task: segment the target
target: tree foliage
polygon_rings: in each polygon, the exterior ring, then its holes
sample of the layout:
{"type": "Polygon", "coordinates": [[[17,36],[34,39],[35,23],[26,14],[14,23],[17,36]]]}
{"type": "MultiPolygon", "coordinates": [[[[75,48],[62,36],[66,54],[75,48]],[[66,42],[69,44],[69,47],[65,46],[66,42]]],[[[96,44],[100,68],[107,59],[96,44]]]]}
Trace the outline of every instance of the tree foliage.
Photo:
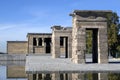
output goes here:
{"type": "MultiPolygon", "coordinates": [[[[114,58],[117,52],[118,53],[120,54],[120,26],[119,19],[118,15],[114,12],[110,13],[109,13],[106,15],[108,28],[108,46],[109,52],[114,58]]],[[[87,53],[92,53],[92,31],[87,31],[86,34],[87,32],[86,41],[87,53]]]]}
{"type": "Polygon", "coordinates": [[[108,31],[108,44],[109,50],[112,56],[115,57],[117,52],[119,52],[120,50],[120,43],[119,45],[120,41],[119,38],[120,40],[119,35],[120,37],[119,33],[120,27],[119,18],[117,14],[113,12],[114,13],[112,13],[107,14],[106,18],[107,16],[108,31]]]}
{"type": "Polygon", "coordinates": [[[91,30],[87,30],[86,33],[87,34],[86,37],[86,48],[87,48],[86,52],[88,53],[92,53],[92,31],[91,30]]]}

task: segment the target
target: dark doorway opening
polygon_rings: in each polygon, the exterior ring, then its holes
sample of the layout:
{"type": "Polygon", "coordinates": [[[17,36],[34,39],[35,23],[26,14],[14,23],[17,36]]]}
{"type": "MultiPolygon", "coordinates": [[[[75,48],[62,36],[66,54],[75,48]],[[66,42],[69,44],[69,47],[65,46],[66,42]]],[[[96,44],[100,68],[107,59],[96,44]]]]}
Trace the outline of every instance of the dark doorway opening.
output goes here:
{"type": "Polygon", "coordinates": [[[37,46],[37,43],[36,38],[33,38],[33,46],[37,46]]]}
{"type": "MultiPolygon", "coordinates": [[[[98,29],[87,29],[87,32],[86,35],[88,36],[86,37],[86,50],[88,54],[86,55],[86,58],[90,58],[91,57],[92,60],[91,59],[92,63],[98,63],[98,29]],[[89,57],[88,56],[89,56],[89,57]]],[[[87,59],[86,60],[87,60],[87,59]]],[[[88,59],[89,60],[89,59],[88,59]]]]}
{"type": "MultiPolygon", "coordinates": [[[[61,56],[65,58],[68,58],[68,37],[67,37],[63,36],[65,37],[60,37],[60,47],[63,48],[64,48],[64,54],[62,55],[61,56]]],[[[61,54],[62,54],[62,53],[61,52],[61,54]]]]}
{"type": "Polygon", "coordinates": [[[50,46],[51,42],[51,38],[45,38],[45,40],[44,41],[46,45],[45,48],[46,53],[51,53],[51,44],[50,46]]]}
{"type": "Polygon", "coordinates": [[[65,37],[65,58],[68,58],[68,37],[65,37]]]}
{"type": "Polygon", "coordinates": [[[42,38],[38,38],[38,46],[42,46],[42,38]]]}

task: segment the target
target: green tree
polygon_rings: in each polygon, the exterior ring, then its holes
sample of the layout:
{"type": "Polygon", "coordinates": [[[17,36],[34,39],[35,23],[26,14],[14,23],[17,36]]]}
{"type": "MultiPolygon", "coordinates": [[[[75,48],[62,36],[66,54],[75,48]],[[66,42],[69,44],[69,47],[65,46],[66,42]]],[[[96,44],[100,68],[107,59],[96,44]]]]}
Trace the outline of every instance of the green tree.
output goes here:
{"type": "Polygon", "coordinates": [[[115,57],[117,52],[120,50],[120,44],[117,44],[120,42],[119,39],[119,32],[120,28],[119,24],[120,26],[119,22],[119,18],[117,14],[113,12],[114,13],[112,13],[107,14],[106,18],[107,16],[108,30],[108,44],[109,50],[112,56],[115,57]]]}
{"type": "Polygon", "coordinates": [[[91,30],[87,30],[86,33],[87,34],[86,37],[86,52],[88,53],[92,53],[92,31],[91,30]]]}
{"type": "Polygon", "coordinates": [[[120,74],[118,73],[109,73],[108,76],[108,80],[120,80],[120,74]]]}
{"type": "MultiPolygon", "coordinates": [[[[118,53],[120,54],[120,26],[119,19],[118,15],[114,12],[110,13],[109,13],[106,15],[108,28],[108,45],[109,53],[114,57],[115,57],[117,52],[118,53]]],[[[92,52],[92,31],[89,30],[85,33],[87,33],[86,40],[86,45],[87,51],[85,52],[90,53],[92,52]]]]}

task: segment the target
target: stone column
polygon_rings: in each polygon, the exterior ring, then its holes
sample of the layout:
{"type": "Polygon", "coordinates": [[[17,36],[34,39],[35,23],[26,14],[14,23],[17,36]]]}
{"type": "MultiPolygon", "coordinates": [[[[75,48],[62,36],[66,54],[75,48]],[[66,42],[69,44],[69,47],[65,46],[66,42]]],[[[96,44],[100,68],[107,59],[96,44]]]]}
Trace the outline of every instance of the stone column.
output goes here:
{"type": "Polygon", "coordinates": [[[28,74],[28,80],[33,80],[33,74],[28,74]]]}
{"type": "Polygon", "coordinates": [[[36,40],[37,45],[35,46],[39,46],[39,41],[37,37],[36,40]]]}
{"type": "Polygon", "coordinates": [[[66,37],[63,37],[63,45],[65,49],[66,46],[66,37]]]}
{"type": "Polygon", "coordinates": [[[49,53],[52,53],[52,43],[50,43],[50,47],[51,45],[50,50],[51,52],[49,53]]]}
{"type": "Polygon", "coordinates": [[[63,53],[66,58],[66,37],[63,37],[63,51],[61,52],[59,53],[61,53],[64,52],[63,53]]]}
{"type": "Polygon", "coordinates": [[[60,80],[60,74],[58,73],[53,73],[52,76],[52,80],[60,80]]]}
{"type": "Polygon", "coordinates": [[[46,53],[46,41],[44,44],[44,53],[46,53]]]}
{"type": "Polygon", "coordinates": [[[42,38],[42,43],[43,53],[46,53],[46,43],[44,42],[45,38],[42,38]]]}
{"type": "Polygon", "coordinates": [[[72,58],[72,36],[69,36],[68,39],[68,57],[71,58],[72,58]]]}
{"type": "Polygon", "coordinates": [[[98,80],[108,80],[108,73],[98,73],[98,80]]]}
{"type": "Polygon", "coordinates": [[[85,63],[85,58],[86,44],[86,29],[84,28],[80,28],[79,26],[74,28],[76,28],[76,31],[74,33],[76,34],[72,35],[76,37],[73,37],[73,41],[72,42],[73,46],[73,50],[72,53],[73,51],[72,55],[73,53],[73,58],[72,59],[74,63],[85,63]]]}
{"type": "Polygon", "coordinates": [[[44,46],[44,38],[42,38],[42,46],[44,46]]]}
{"type": "Polygon", "coordinates": [[[75,73],[73,74],[72,75],[72,80],[84,80],[84,75],[86,74],[82,73],[75,73]]]}
{"type": "Polygon", "coordinates": [[[28,53],[33,53],[33,37],[29,36],[28,39],[28,53]]]}
{"type": "Polygon", "coordinates": [[[99,28],[98,33],[98,63],[108,63],[108,47],[107,34],[107,28],[99,28]]]}
{"type": "Polygon", "coordinates": [[[55,58],[60,58],[60,39],[59,35],[58,35],[54,32],[52,35],[52,57],[55,58]]]}
{"type": "Polygon", "coordinates": [[[68,73],[68,80],[73,80],[72,77],[72,73],[68,73]]]}

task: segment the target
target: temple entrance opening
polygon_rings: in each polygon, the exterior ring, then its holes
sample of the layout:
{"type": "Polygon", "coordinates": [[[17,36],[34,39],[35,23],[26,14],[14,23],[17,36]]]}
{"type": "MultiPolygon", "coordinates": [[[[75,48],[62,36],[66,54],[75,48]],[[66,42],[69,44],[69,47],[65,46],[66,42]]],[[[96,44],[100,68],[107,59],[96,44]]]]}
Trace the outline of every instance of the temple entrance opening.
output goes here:
{"type": "Polygon", "coordinates": [[[108,13],[111,13],[111,11],[88,11],[90,10],[86,11],[76,10],[70,15],[74,18],[72,19],[73,23],[73,27],[72,30],[73,28],[72,35],[72,61],[75,63],[86,63],[86,55],[85,57],[87,47],[86,44],[86,32],[87,30],[91,30],[92,32],[92,37],[91,35],[92,40],[91,44],[92,48],[91,47],[92,59],[92,63],[100,63],[98,64],[104,63],[108,63],[108,46],[107,29],[108,27],[107,23],[107,19],[106,17],[108,13]]]}
{"type": "Polygon", "coordinates": [[[46,53],[51,53],[51,38],[46,38],[44,39],[45,45],[45,49],[46,53]]]}
{"type": "Polygon", "coordinates": [[[60,49],[61,53],[60,51],[61,54],[61,57],[66,58],[68,58],[68,37],[60,37],[60,47],[61,51],[60,49]]]}
{"type": "Polygon", "coordinates": [[[91,61],[93,62],[91,63],[98,63],[98,29],[96,28],[92,29],[86,29],[86,51],[87,55],[86,53],[85,58],[87,58],[91,61]]]}

